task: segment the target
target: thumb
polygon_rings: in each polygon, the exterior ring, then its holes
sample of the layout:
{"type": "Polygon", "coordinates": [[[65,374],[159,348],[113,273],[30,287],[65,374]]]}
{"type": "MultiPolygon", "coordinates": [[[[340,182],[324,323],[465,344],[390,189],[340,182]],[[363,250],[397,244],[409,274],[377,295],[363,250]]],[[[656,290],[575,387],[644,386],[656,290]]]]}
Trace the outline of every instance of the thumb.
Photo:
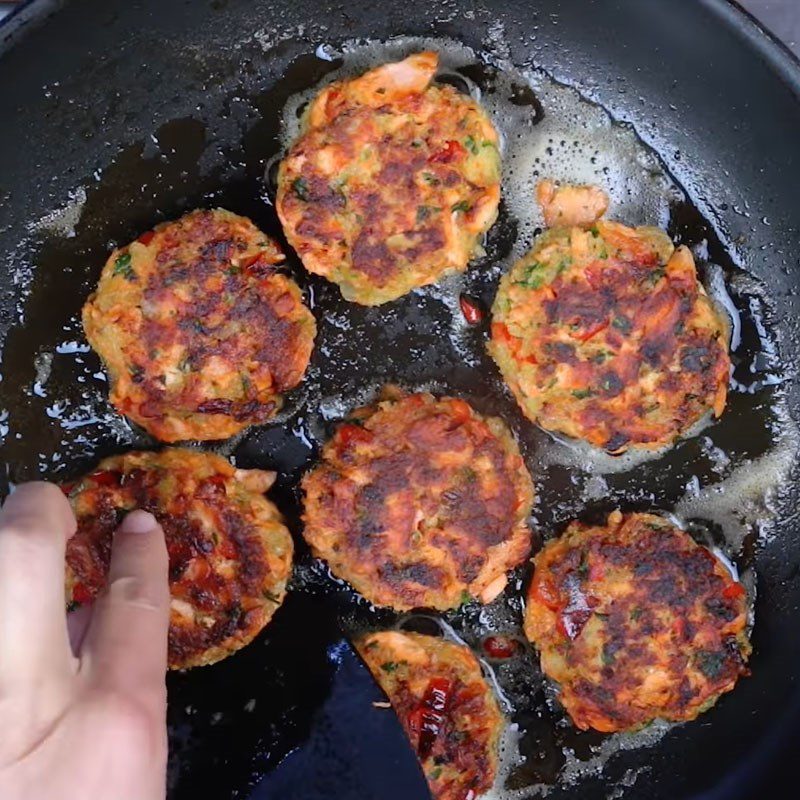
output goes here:
{"type": "Polygon", "coordinates": [[[147,512],[137,510],[128,514],[114,536],[107,588],[95,604],[89,629],[81,651],[82,668],[88,668],[91,681],[130,694],[142,694],[145,701],[154,693],[162,698],[167,664],[167,639],[170,609],[170,594],[168,580],[168,558],[163,532],[155,518],[147,512]]]}

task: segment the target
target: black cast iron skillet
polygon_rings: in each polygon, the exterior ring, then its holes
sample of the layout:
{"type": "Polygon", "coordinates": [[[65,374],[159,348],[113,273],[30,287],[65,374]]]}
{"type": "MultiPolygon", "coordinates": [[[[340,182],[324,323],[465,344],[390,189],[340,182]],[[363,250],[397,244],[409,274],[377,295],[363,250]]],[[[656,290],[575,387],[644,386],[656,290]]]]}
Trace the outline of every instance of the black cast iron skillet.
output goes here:
{"type": "MultiPolygon", "coordinates": [[[[792,374],[798,358],[800,127],[800,66],[736,7],[719,0],[550,0],[480,3],[260,1],[75,0],[67,4],[33,0],[0,29],[0,431],[6,484],[42,475],[60,480],[75,476],[108,453],[155,444],[108,412],[98,360],[87,351],[76,317],[110,246],[195,206],[221,205],[252,217],[265,231],[280,237],[264,172],[280,151],[280,111],[289,97],[316,84],[339,65],[336,53],[343,40],[417,35],[449,37],[475,49],[477,62],[462,72],[487,92],[498,91],[496,61],[542,68],[634,127],[686,195],[669,206],[669,232],[691,246],[707,241],[708,260],[721,265],[742,318],[742,343],[734,354],[737,385],[725,417],[705,434],[741,468],[770,455],[778,404],[797,417],[798,393],[792,374]]],[[[294,592],[269,629],[252,646],[218,666],[170,677],[171,797],[423,798],[426,792],[393,716],[371,706],[380,697],[339,631],[398,623],[393,614],[372,612],[324,573],[300,544],[294,592]]],[[[598,734],[575,732],[547,698],[532,655],[526,653],[529,682],[511,692],[524,760],[507,776],[512,788],[546,784],[554,797],[731,798],[758,796],[796,748],[800,714],[800,536],[793,473],[784,476],[767,539],[753,529],[732,555],[741,567],[758,575],[752,675],[699,721],[674,728],[652,746],[620,750],[584,779],[568,783],[566,747],[587,765],[607,741],[598,734]]],[[[696,437],[632,471],[605,476],[607,488],[587,504],[568,468],[537,460],[548,438],[522,421],[483,352],[484,327],[466,334],[472,365],[447,340],[452,313],[430,292],[422,292],[375,311],[352,306],[290,259],[289,268],[313,298],[321,333],[307,387],[290,400],[286,418],[218,449],[244,466],[274,467],[281,473],[274,495],[297,532],[297,478],[312,461],[336,408],[322,399],[356,400],[360,389],[390,380],[457,393],[510,421],[533,467],[541,500],[534,521],[542,536],[555,534],[571,515],[603,514],[613,507],[672,509],[694,475],[703,487],[722,481],[696,437]]],[[[487,242],[487,255],[468,271],[463,287],[488,304],[498,276],[488,268],[509,258],[520,222],[505,207],[487,242]]],[[[476,646],[482,629],[477,608],[447,616],[455,631],[476,646]]],[[[513,96],[530,110],[530,132],[552,111],[519,84],[513,96]]],[[[503,611],[518,621],[523,569],[503,611]]],[[[429,629],[430,617],[403,623],[429,629]]],[[[771,796],[791,795],[778,783],[771,796]]]]}

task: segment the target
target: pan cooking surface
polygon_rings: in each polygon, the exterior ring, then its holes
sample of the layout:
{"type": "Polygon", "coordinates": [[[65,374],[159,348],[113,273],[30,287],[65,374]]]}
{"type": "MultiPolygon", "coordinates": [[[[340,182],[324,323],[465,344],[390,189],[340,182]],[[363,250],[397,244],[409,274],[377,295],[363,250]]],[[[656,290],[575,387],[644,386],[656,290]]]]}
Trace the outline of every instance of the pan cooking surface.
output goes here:
{"type": "MultiPolygon", "coordinates": [[[[798,442],[787,399],[794,331],[774,308],[774,289],[743,265],[742,248],[707,211],[706,186],[676,181],[660,156],[601,106],[532,65],[515,67],[503,27],[490,23],[481,46],[469,47],[447,36],[376,39],[318,36],[294,28],[256,40],[282,68],[269,75],[245,56],[227,56],[244,74],[234,79],[210,54],[194,54],[210,75],[225,74],[216,84],[210,78],[195,107],[164,118],[103,156],[94,174],[83,174],[42,213],[27,220],[2,258],[19,286],[0,365],[0,439],[8,484],[39,477],[63,481],[79,475],[106,454],[158,445],[111,410],[101,364],[84,339],[78,315],[110,248],[192,208],[220,206],[248,216],[266,232],[284,242],[272,205],[277,160],[296,134],[303,106],[324,83],[428,47],[441,53],[441,79],[481,99],[504,139],[503,199],[499,220],[486,237],[485,252],[464,273],[380,307],[367,308],[344,302],[335,286],[305,272],[287,246],[287,269],[303,288],[320,326],[311,368],[275,422],[210,448],[234,459],[239,466],[278,469],[279,477],[271,496],[287,516],[299,546],[291,597],[254,645],[215,668],[170,676],[171,792],[178,799],[213,786],[218,797],[247,797],[260,777],[307,737],[312,711],[323,702],[334,674],[323,643],[337,634],[330,621],[315,626],[314,603],[323,601],[349,635],[373,627],[397,626],[466,641],[478,652],[510,719],[495,796],[648,796],[682,749],[716,736],[727,743],[742,702],[752,702],[758,678],[762,601],[755,602],[753,674],[698,721],[681,726],[655,725],[640,733],[607,735],[577,731],[560,710],[529,646],[503,661],[488,659],[481,643],[493,632],[523,640],[520,621],[528,568],[518,570],[503,596],[487,607],[470,604],[440,617],[373,609],[311,558],[300,537],[298,479],[312,463],[335,422],[354,406],[371,400],[384,382],[465,397],[480,411],[505,418],[518,437],[538,492],[532,520],[536,543],[559,533],[571,518],[602,519],[612,508],[669,512],[728,560],[754,594],[775,592],[763,579],[759,560],[777,546],[798,442]],[[726,414],[665,453],[614,458],[547,435],[523,419],[485,350],[489,319],[467,326],[458,305],[460,293],[477,299],[488,312],[501,274],[527,249],[542,223],[532,193],[538,177],[599,184],[611,193],[610,217],[629,224],[658,224],[695,251],[702,281],[731,320],[734,370],[726,414]]],[[[765,228],[772,223],[744,201],[738,211],[765,228]]],[[[44,88],[58,102],[60,86],[44,88]]]]}

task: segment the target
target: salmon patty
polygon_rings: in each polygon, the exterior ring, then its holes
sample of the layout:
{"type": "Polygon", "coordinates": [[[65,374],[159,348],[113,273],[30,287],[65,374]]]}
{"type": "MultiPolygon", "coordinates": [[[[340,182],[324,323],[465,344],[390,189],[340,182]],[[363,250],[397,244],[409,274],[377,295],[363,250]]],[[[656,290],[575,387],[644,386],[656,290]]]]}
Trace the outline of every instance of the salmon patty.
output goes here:
{"type": "Polygon", "coordinates": [[[390,701],[418,756],[434,800],[473,800],[491,788],[497,771],[499,741],[504,725],[504,720],[492,691],[482,674],[480,665],[473,653],[466,647],[431,636],[393,631],[383,631],[367,635],[356,641],[356,647],[390,701]]]}
{"type": "Polygon", "coordinates": [[[538,237],[532,249],[502,279],[493,307],[490,352],[525,415],[545,429],[583,440],[617,455],[629,448],[656,448],[672,443],[709,412],[719,417],[725,406],[730,373],[729,327],[698,282],[693,254],[684,246],[675,249],[668,235],[657,228],[634,228],[597,218],[607,207],[607,198],[597,187],[556,187],[545,181],[538,188],[546,219],[557,226],[538,237]]]}
{"type": "Polygon", "coordinates": [[[160,225],[112,253],[103,269],[97,289],[83,308],[83,323],[88,341],[104,361],[111,381],[110,400],[116,408],[161,441],[210,440],[230,437],[248,426],[267,422],[282,404],[282,394],[301,382],[311,355],[316,328],[312,313],[304,306],[300,289],[291,279],[275,271],[284,258],[277,245],[257,229],[250,220],[221,209],[193,211],[178,220],[160,225]]]}
{"type": "Polygon", "coordinates": [[[135,452],[104,459],[95,471],[74,484],[65,487],[78,523],[77,532],[66,544],[66,597],[70,606],[91,602],[106,585],[113,533],[126,513],[134,509],[144,509],[154,514],[164,530],[168,550],[171,605],[168,651],[169,668],[180,669],[215,663],[246,645],[263,629],[283,601],[292,566],[293,542],[276,507],[263,496],[274,480],[274,473],[236,469],[222,457],[193,450],[168,448],[160,452],[135,452]]]}
{"type": "Polygon", "coordinates": [[[562,536],[546,545],[537,556],[524,619],[525,634],[540,649],[542,670],[559,685],[561,702],[578,728],[612,732],[639,728],[658,718],[671,721],[690,721],[713,705],[722,693],[732,690],[740,675],[748,674],[747,599],[745,590],[716,556],[666,519],[652,514],[636,513],[624,516],[616,510],[602,527],[573,522],[562,536]]]}
{"type": "Polygon", "coordinates": [[[506,586],[506,571],[521,563],[529,551],[530,533],[526,523],[533,501],[532,482],[513,437],[501,419],[481,417],[463,400],[420,393],[389,399],[358,410],[338,428],[322,450],[321,463],[303,478],[305,536],[315,555],[327,561],[333,571],[374,604],[404,610],[419,607],[451,609],[473,596],[490,603],[506,586]]]}
{"type": "Polygon", "coordinates": [[[463,271],[484,235],[496,218],[500,195],[499,137],[490,120],[476,102],[446,84],[432,84],[438,65],[438,54],[424,51],[397,63],[386,64],[352,80],[333,82],[314,99],[303,117],[301,133],[280,165],[276,207],[287,237],[308,270],[338,284],[345,299],[369,306],[392,301],[413,289],[434,282],[446,271],[463,271]]]}

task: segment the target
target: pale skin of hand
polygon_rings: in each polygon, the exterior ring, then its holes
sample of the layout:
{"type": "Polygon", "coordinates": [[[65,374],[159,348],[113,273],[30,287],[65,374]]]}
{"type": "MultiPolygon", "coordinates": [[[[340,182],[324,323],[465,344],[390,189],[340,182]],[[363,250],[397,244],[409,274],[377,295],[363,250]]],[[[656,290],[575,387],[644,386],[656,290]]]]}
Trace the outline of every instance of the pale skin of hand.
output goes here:
{"type": "Polygon", "coordinates": [[[7,500],[0,513],[0,767],[0,797],[4,800],[164,800],[167,753],[165,682],[169,617],[168,560],[163,532],[150,514],[136,510],[127,516],[114,537],[108,587],[92,606],[66,616],[64,594],[65,545],[77,527],[69,503],[57,487],[43,482],[21,485],[7,500]]]}

